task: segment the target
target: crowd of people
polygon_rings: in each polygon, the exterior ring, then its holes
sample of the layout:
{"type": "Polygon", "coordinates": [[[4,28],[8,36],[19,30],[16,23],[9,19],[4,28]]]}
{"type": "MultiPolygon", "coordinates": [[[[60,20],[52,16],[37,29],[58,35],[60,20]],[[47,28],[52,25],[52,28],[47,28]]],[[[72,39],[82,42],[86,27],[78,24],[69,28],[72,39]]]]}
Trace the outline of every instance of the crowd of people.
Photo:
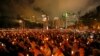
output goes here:
{"type": "Polygon", "coordinates": [[[75,32],[66,30],[58,29],[45,30],[41,29],[37,30],[39,29],[19,29],[11,30],[7,29],[9,30],[0,30],[0,56],[100,56],[100,31],[88,31],[90,30],[82,32],[76,31],[75,32]]]}

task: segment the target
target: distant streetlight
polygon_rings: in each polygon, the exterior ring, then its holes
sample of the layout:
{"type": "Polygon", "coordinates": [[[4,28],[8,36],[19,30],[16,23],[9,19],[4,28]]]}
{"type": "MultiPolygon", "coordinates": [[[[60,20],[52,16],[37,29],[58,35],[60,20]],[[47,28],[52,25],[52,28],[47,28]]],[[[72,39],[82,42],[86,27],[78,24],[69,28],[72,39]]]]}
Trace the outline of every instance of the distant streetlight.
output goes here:
{"type": "Polygon", "coordinates": [[[19,24],[22,29],[23,27],[23,21],[21,20],[19,20],[19,24]]]}
{"type": "Polygon", "coordinates": [[[49,29],[48,28],[48,20],[49,18],[44,14],[42,15],[41,15],[43,19],[42,22],[43,20],[43,28],[49,29]]]}
{"type": "Polygon", "coordinates": [[[63,16],[65,19],[65,28],[67,28],[67,22],[69,15],[69,13],[68,12],[64,12],[63,15],[63,16]]]}
{"type": "Polygon", "coordinates": [[[21,20],[19,20],[19,23],[23,23],[23,21],[21,20]]]}
{"type": "Polygon", "coordinates": [[[35,16],[32,16],[32,22],[36,22],[37,21],[35,16]]]}
{"type": "Polygon", "coordinates": [[[96,21],[98,19],[93,19],[96,21]]]}
{"type": "Polygon", "coordinates": [[[59,21],[58,23],[59,17],[54,17],[54,22],[53,23],[56,29],[59,27],[59,21]]]}

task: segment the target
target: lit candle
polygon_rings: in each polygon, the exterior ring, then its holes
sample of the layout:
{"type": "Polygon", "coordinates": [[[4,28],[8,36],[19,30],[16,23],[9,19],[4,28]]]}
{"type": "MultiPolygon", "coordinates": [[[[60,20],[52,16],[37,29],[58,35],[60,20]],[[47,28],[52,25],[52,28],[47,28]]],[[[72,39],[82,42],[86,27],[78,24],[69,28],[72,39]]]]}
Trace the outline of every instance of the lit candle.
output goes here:
{"type": "Polygon", "coordinates": [[[60,47],[62,44],[63,43],[60,43],[60,47]]]}
{"type": "Polygon", "coordinates": [[[14,41],[16,41],[16,38],[14,38],[14,41]]]}
{"type": "Polygon", "coordinates": [[[48,38],[44,39],[47,40],[48,40],[48,38]]]}
{"type": "Polygon", "coordinates": [[[13,40],[12,44],[14,45],[15,43],[13,40]]]}
{"type": "Polygon", "coordinates": [[[52,56],[54,56],[53,53],[52,56]]]}
{"type": "Polygon", "coordinates": [[[3,42],[1,45],[4,46],[3,42]]]}
{"type": "Polygon", "coordinates": [[[73,56],[74,56],[74,51],[72,49],[71,54],[73,56]]]}
{"type": "Polygon", "coordinates": [[[68,37],[67,40],[68,42],[68,37]]]}
{"type": "Polygon", "coordinates": [[[26,54],[26,56],[29,56],[29,54],[26,54]]]}

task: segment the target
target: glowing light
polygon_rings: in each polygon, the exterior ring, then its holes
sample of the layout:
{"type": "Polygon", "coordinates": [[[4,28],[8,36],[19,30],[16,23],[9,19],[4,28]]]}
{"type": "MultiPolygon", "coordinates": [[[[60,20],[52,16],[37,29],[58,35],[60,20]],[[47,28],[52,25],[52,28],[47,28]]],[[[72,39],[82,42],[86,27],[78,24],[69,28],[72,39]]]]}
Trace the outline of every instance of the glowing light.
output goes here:
{"type": "Polygon", "coordinates": [[[68,13],[66,13],[65,16],[68,17],[68,13]]]}
{"type": "Polygon", "coordinates": [[[46,29],[48,30],[49,28],[47,25],[46,29]]]}
{"type": "Polygon", "coordinates": [[[16,39],[13,40],[16,41],[16,39]]]}
{"type": "Polygon", "coordinates": [[[74,51],[71,51],[72,56],[74,53],[74,51]]]}
{"type": "Polygon", "coordinates": [[[3,42],[1,45],[4,46],[3,42]]]}
{"type": "Polygon", "coordinates": [[[42,16],[43,18],[47,16],[43,14],[42,16]]]}
{"type": "Polygon", "coordinates": [[[29,46],[29,51],[31,49],[29,46]]]}
{"type": "Polygon", "coordinates": [[[93,39],[93,35],[92,35],[89,37],[93,39]]]}
{"type": "Polygon", "coordinates": [[[100,26],[98,26],[98,29],[100,29],[100,26]]]}
{"type": "Polygon", "coordinates": [[[40,47],[41,50],[43,50],[43,47],[40,47]]]}
{"type": "Polygon", "coordinates": [[[89,44],[89,41],[86,43],[89,44]]]}
{"type": "Polygon", "coordinates": [[[28,36],[27,39],[29,38],[28,36]]]}
{"type": "Polygon", "coordinates": [[[13,40],[12,44],[14,45],[15,43],[13,40]]]}
{"type": "Polygon", "coordinates": [[[29,54],[26,54],[26,56],[29,56],[29,54]]]}
{"type": "Polygon", "coordinates": [[[67,40],[68,42],[68,37],[67,40]]]}
{"type": "Polygon", "coordinates": [[[48,38],[44,39],[47,40],[48,40],[48,38]]]}
{"type": "Polygon", "coordinates": [[[41,42],[44,43],[44,41],[41,42]]]}
{"type": "Polygon", "coordinates": [[[58,20],[60,18],[58,17],[54,17],[54,20],[58,20]]]}
{"type": "Polygon", "coordinates": [[[22,20],[19,20],[19,23],[22,23],[22,20]]]}
{"type": "Polygon", "coordinates": [[[60,43],[60,47],[62,44],[63,43],[60,43]]]}
{"type": "Polygon", "coordinates": [[[53,53],[52,56],[54,56],[53,53]]]}
{"type": "Polygon", "coordinates": [[[43,19],[44,23],[47,19],[45,16],[43,19]]]}

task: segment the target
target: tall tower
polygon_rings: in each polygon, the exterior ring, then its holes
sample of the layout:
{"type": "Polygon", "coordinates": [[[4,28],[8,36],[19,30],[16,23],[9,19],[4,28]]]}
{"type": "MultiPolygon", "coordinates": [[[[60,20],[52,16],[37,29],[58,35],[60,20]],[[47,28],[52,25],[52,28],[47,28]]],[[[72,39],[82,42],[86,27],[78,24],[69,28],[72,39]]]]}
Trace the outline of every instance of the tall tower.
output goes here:
{"type": "Polygon", "coordinates": [[[78,19],[78,18],[76,14],[68,12],[69,11],[65,11],[62,16],[65,23],[64,22],[64,27],[67,28],[67,27],[75,24],[76,21],[77,23],[78,19]]]}

